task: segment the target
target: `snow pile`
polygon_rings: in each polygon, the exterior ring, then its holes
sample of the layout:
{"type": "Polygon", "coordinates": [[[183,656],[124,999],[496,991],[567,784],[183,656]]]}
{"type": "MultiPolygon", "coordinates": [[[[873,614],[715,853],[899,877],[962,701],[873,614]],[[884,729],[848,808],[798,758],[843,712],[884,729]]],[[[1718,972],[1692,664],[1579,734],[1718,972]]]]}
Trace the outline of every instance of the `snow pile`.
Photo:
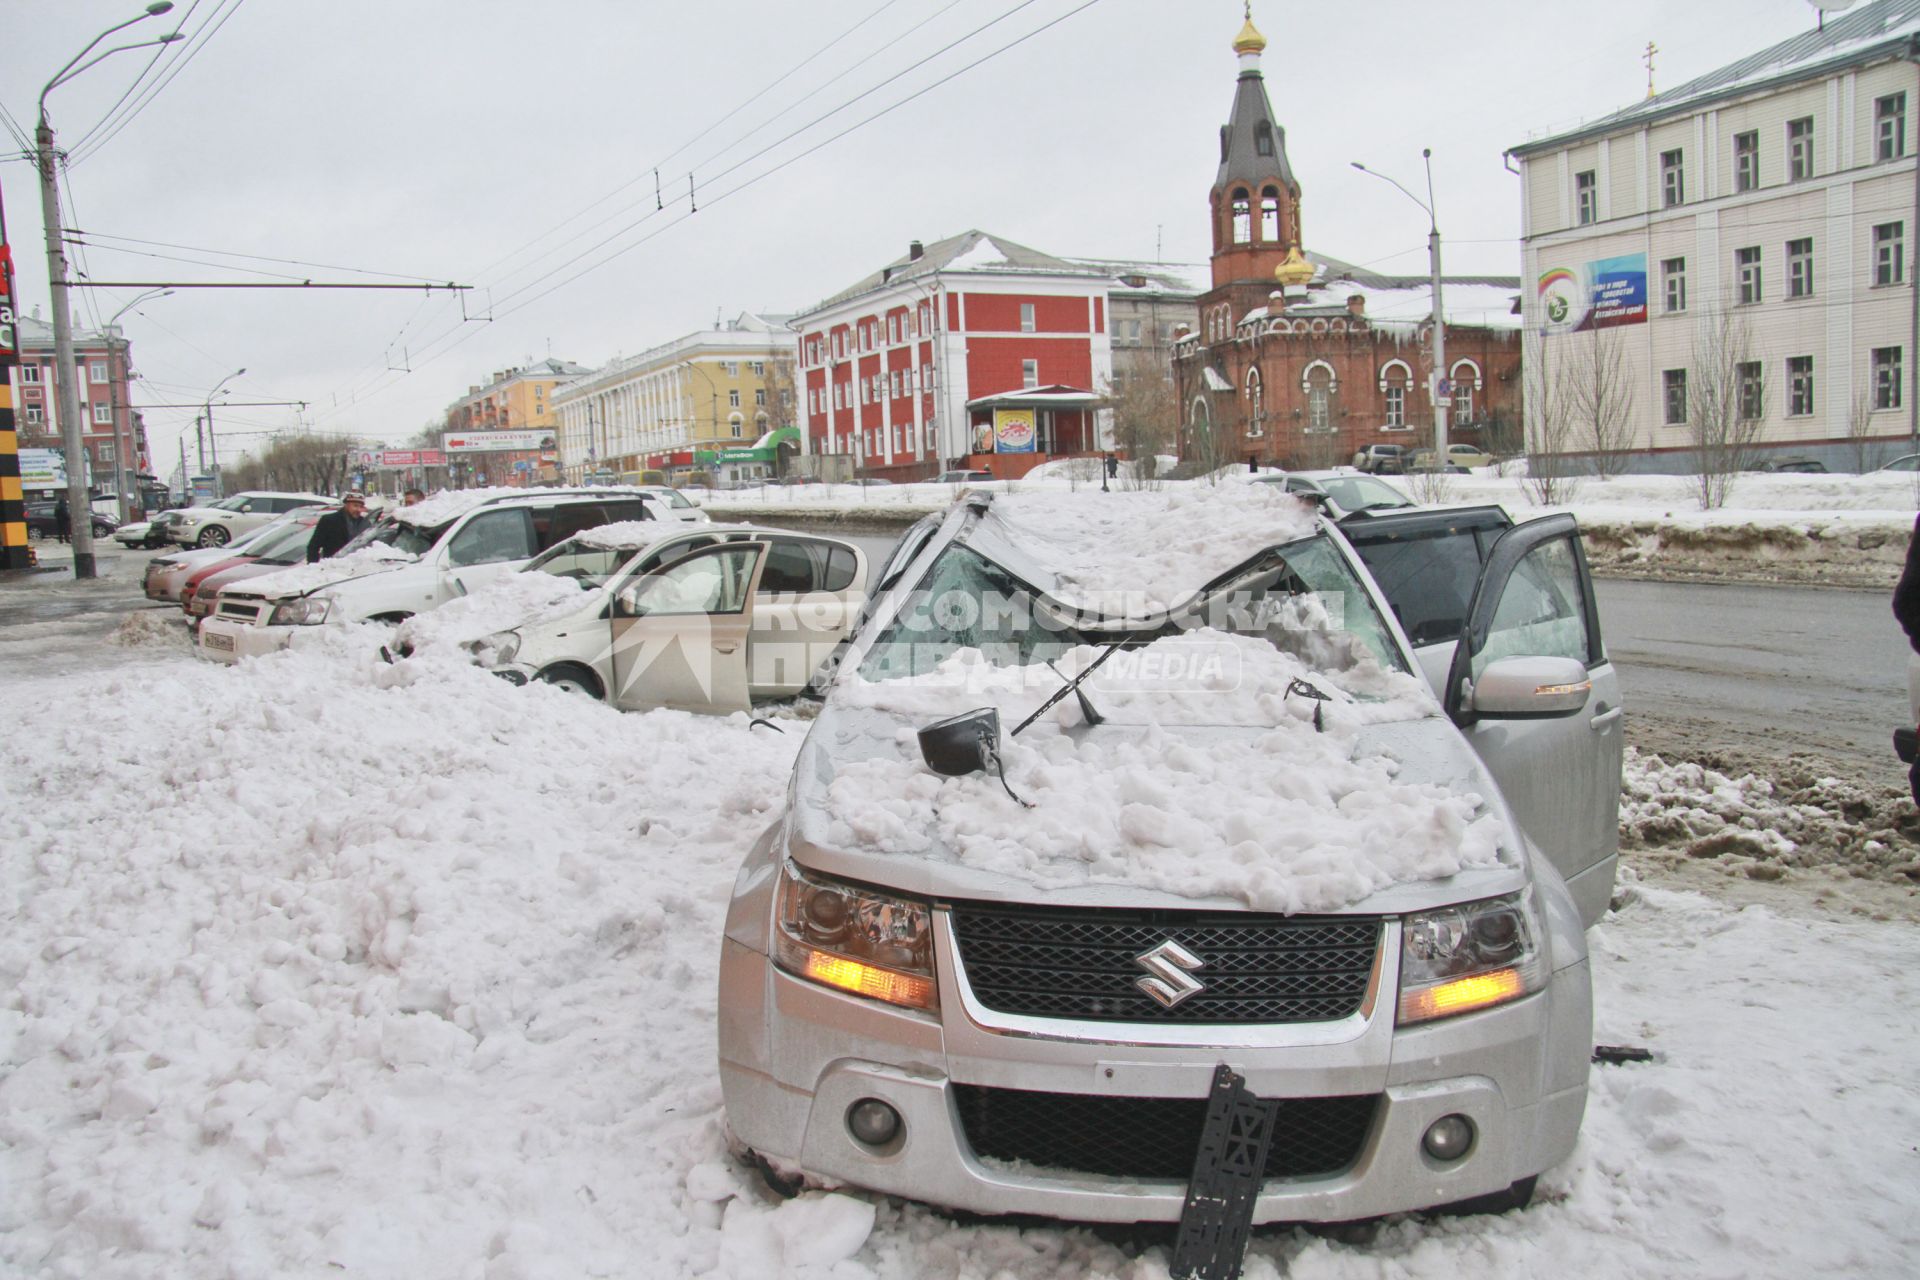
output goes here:
{"type": "Polygon", "coordinates": [[[526,499],[531,491],[523,488],[492,487],[442,491],[409,507],[400,507],[386,513],[396,520],[423,529],[433,528],[446,523],[492,501],[512,497],[526,499]]]}
{"type": "Polygon", "coordinates": [[[1017,494],[995,498],[979,528],[998,537],[1017,550],[1019,562],[1039,565],[1056,580],[1049,593],[1062,602],[1119,616],[1141,616],[1168,610],[1187,600],[1210,581],[1267,548],[1312,535],[1317,519],[1304,502],[1238,488],[1188,488],[1159,491],[1017,494]],[[1112,606],[1117,599],[1127,602],[1124,611],[1112,606]]]}
{"type": "Polygon", "coordinates": [[[537,625],[580,608],[586,594],[598,589],[591,583],[537,571],[510,573],[496,577],[469,594],[430,611],[415,615],[403,622],[394,637],[396,644],[417,655],[438,650],[451,650],[505,630],[537,625]]]}
{"type": "Polygon", "coordinates": [[[270,598],[280,598],[303,595],[320,588],[400,567],[418,561],[418,557],[384,543],[373,543],[356,550],[315,562],[298,564],[290,568],[251,579],[245,587],[245,593],[270,598]]]}
{"type": "Polygon", "coordinates": [[[152,647],[177,648],[185,651],[191,647],[191,639],[181,613],[169,608],[136,611],[125,614],[112,632],[111,639],[114,644],[127,647],[152,647]]]}
{"type": "MultiPolygon", "coordinates": [[[[1072,699],[1016,739],[1007,735],[1061,680],[1044,668],[993,668],[974,650],[955,654],[931,680],[870,682],[851,674],[835,692],[833,705],[886,711],[900,717],[891,750],[863,759],[837,758],[823,796],[800,816],[803,836],[821,846],[946,861],[1051,888],[1103,883],[1143,886],[1187,897],[1232,897],[1259,911],[1299,912],[1337,910],[1391,885],[1499,864],[1512,839],[1504,822],[1477,793],[1441,783],[1400,781],[1398,760],[1361,740],[1364,725],[1427,720],[1419,742],[1436,754],[1453,749],[1452,734],[1422,682],[1366,662],[1350,678],[1383,698],[1378,702],[1320,701],[1288,692],[1295,678],[1326,686],[1331,678],[1260,640],[1200,632],[1159,641],[1127,656],[1142,670],[1195,673],[1124,692],[1139,677],[1120,673],[1083,685],[1107,725],[1068,734],[1061,723],[1079,716],[1072,699]],[[1023,808],[991,773],[943,778],[922,763],[914,732],[936,710],[948,713],[970,706],[996,706],[1001,714],[1007,783],[1033,807],[1023,808]]],[[[1084,649],[1062,670],[1070,675],[1094,654],[1084,649]]]]}

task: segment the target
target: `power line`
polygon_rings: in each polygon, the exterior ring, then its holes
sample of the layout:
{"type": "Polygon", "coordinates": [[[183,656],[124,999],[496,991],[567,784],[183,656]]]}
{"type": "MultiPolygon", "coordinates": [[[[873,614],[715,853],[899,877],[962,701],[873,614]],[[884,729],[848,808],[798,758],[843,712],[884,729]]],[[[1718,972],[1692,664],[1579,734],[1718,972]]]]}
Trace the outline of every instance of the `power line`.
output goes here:
{"type": "MultiPolygon", "coordinates": [[[[332,270],[427,283],[434,282],[435,278],[415,273],[397,273],[332,264],[148,240],[74,228],[66,228],[69,238],[83,237],[92,242],[104,240],[180,250],[186,252],[332,270]]],[[[94,244],[98,248],[107,251],[134,254],[140,251],[119,248],[117,244],[94,244]]],[[[199,261],[191,258],[178,258],[177,261],[199,261]]],[[[165,257],[157,254],[145,254],[151,257],[165,257]]],[[[212,262],[203,265],[220,265],[212,262]]]]}
{"type": "MultiPolygon", "coordinates": [[[[218,7],[196,35],[187,42],[189,46],[182,55],[172,61],[163,77],[157,80],[111,128],[94,142],[72,156],[71,163],[79,163],[104,147],[148,106],[210,42],[212,38],[238,10],[245,0],[232,0],[224,12],[218,7]]],[[[216,0],[217,7],[227,5],[230,0],[216,0]]]]}
{"type": "MultiPolygon", "coordinates": [[[[184,50],[174,48],[175,41],[157,45],[153,54],[120,97],[96,123],[80,136],[74,145],[76,149],[85,145],[114,115],[140,85],[158,62],[165,56],[179,56],[184,50]]],[[[177,35],[190,19],[202,0],[191,0],[187,12],[176,22],[173,33],[177,35]]]]}

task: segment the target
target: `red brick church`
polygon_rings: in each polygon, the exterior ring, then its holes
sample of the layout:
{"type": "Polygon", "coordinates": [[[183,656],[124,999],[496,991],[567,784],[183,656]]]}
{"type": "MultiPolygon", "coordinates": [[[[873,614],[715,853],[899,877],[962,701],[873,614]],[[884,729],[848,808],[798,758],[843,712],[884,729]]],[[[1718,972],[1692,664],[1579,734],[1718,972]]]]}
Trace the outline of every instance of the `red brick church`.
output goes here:
{"type": "MultiPolygon", "coordinates": [[[[1431,336],[1432,293],[1428,276],[1386,276],[1302,250],[1301,187],[1287,160],[1284,130],[1274,121],[1259,64],[1266,42],[1249,18],[1232,45],[1240,66],[1231,116],[1220,135],[1221,162],[1211,191],[1213,288],[1199,298],[1199,328],[1176,341],[1172,363],[1182,408],[1181,454],[1191,460],[1321,467],[1346,462],[1359,447],[1370,443],[1432,444],[1434,420],[1431,336]]],[[[1445,277],[1442,284],[1452,410],[1449,439],[1490,448],[1517,434],[1521,399],[1519,280],[1505,277],[1445,277]]]]}

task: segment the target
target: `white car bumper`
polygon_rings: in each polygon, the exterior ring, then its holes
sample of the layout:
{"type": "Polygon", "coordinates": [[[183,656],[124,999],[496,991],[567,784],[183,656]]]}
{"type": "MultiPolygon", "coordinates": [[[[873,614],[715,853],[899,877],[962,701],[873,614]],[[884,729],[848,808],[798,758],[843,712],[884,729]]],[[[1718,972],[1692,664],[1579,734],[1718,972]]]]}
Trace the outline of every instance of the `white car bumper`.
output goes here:
{"type": "Polygon", "coordinates": [[[203,658],[229,663],[237,662],[242,658],[261,656],[291,647],[298,628],[286,626],[266,627],[248,624],[214,615],[200,621],[196,639],[196,653],[203,658]]]}

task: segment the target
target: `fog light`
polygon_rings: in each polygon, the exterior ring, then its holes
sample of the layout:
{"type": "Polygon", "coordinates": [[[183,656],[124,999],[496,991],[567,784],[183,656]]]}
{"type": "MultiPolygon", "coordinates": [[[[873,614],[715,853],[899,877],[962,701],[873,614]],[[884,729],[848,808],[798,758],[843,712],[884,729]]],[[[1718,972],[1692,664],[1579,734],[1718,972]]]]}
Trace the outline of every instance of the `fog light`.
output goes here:
{"type": "Polygon", "coordinates": [[[1423,1137],[1423,1146],[1427,1153],[1437,1160],[1449,1162],[1457,1160],[1466,1155],[1472,1146],[1475,1132],[1472,1123],[1464,1116],[1453,1114],[1441,1118],[1428,1127],[1423,1137]]]}
{"type": "Polygon", "coordinates": [[[894,1140],[902,1128],[902,1120],[898,1111],[886,1102],[872,1098],[864,1098],[852,1105],[847,1114],[847,1126],[853,1137],[863,1144],[872,1147],[882,1147],[894,1140]]]}

